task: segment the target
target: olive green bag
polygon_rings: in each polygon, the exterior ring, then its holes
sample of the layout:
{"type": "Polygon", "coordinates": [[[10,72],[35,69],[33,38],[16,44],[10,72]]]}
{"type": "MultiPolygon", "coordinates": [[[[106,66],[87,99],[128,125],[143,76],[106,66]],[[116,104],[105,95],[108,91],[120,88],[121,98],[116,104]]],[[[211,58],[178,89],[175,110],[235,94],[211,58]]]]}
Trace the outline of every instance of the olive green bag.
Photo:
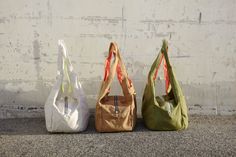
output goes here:
{"type": "Polygon", "coordinates": [[[142,114],[145,124],[149,129],[154,130],[180,130],[188,128],[188,122],[187,107],[184,95],[178,82],[176,78],[172,68],[170,64],[167,52],[168,50],[168,46],[167,41],[164,40],[161,50],[153,64],[150,70],[148,77],[148,81],[144,91],[142,102],[142,114]],[[155,96],[155,80],[159,66],[164,58],[164,71],[166,83],[166,95],[162,96],[155,96]]]}

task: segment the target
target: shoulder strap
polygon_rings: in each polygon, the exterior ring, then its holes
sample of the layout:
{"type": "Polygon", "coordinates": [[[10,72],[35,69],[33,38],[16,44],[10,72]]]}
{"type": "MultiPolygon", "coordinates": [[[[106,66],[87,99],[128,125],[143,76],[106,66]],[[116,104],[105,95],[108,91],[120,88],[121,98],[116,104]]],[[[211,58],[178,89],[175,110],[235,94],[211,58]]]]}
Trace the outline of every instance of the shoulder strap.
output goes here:
{"type": "Polygon", "coordinates": [[[121,85],[124,95],[130,94],[130,89],[132,89],[133,88],[132,83],[128,77],[126,70],[121,58],[120,53],[120,52],[116,43],[115,42],[111,42],[113,43],[110,43],[109,52],[108,56],[105,62],[105,69],[104,78],[101,89],[99,95],[99,99],[103,98],[103,97],[109,93],[110,87],[115,75],[115,73],[117,73],[117,77],[121,85]],[[112,56],[114,56],[114,60],[112,64],[111,63],[112,56]]]}
{"type": "Polygon", "coordinates": [[[166,88],[169,93],[170,89],[169,87],[171,87],[173,93],[175,98],[176,102],[179,102],[181,98],[183,95],[181,88],[177,80],[170,64],[169,58],[168,55],[168,43],[164,39],[162,47],[157,57],[152,65],[150,71],[149,70],[148,80],[148,84],[153,87],[151,89],[151,93],[155,96],[154,80],[156,77],[155,75],[157,74],[156,69],[158,69],[158,68],[161,63],[163,57],[164,60],[164,70],[166,82],[166,88]]]}
{"type": "Polygon", "coordinates": [[[172,90],[176,101],[179,102],[181,98],[183,95],[182,89],[181,88],[177,80],[170,64],[169,58],[168,55],[168,44],[166,40],[165,41],[164,39],[163,44],[161,51],[163,54],[165,58],[166,62],[166,66],[168,70],[167,70],[169,77],[171,85],[172,90]]]}
{"type": "MultiPolygon", "coordinates": [[[[66,46],[63,40],[58,40],[58,65],[57,69],[58,67],[57,73],[62,76],[62,80],[65,76],[68,84],[68,89],[67,89],[69,93],[72,92],[73,89],[72,84],[70,77],[70,74],[73,70],[73,68],[70,60],[67,54],[66,46]]],[[[64,93],[64,88],[65,86],[63,82],[62,81],[61,88],[64,93]]]]}
{"type": "Polygon", "coordinates": [[[152,69],[154,71],[155,69],[155,73],[152,75],[154,75],[153,77],[153,81],[155,81],[158,74],[158,71],[163,60],[164,60],[163,71],[164,71],[164,75],[165,83],[166,93],[168,93],[169,89],[169,85],[170,85],[168,72],[167,68],[166,59],[165,59],[163,54],[162,51],[160,51],[155,61],[154,62],[150,71],[150,73],[152,69]]]}

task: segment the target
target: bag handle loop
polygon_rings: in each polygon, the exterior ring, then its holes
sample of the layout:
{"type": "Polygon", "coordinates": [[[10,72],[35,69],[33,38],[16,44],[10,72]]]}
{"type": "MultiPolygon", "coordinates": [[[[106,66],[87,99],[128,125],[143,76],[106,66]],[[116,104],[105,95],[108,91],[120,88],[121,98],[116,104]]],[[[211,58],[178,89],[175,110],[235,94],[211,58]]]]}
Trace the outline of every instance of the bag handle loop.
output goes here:
{"type": "Polygon", "coordinates": [[[168,95],[170,84],[170,82],[168,73],[166,59],[167,61],[168,57],[166,58],[165,54],[163,54],[168,52],[168,44],[166,40],[163,40],[163,44],[159,54],[156,60],[160,60],[159,61],[155,66],[155,73],[153,77],[154,82],[155,81],[158,74],[158,71],[163,60],[164,60],[163,69],[164,73],[165,85],[165,90],[168,95]]]}
{"type": "Polygon", "coordinates": [[[108,57],[107,58],[105,62],[105,70],[103,83],[100,91],[99,98],[100,99],[109,94],[111,84],[113,79],[114,79],[115,73],[117,74],[117,77],[121,86],[122,87],[124,96],[128,96],[130,92],[129,92],[133,88],[131,80],[129,79],[123,62],[121,58],[119,49],[116,43],[115,42],[111,42],[110,44],[108,57]],[[112,64],[111,63],[112,56],[114,56],[114,60],[112,64]],[[124,82],[125,84],[125,85],[123,84],[124,82]]]}
{"type": "Polygon", "coordinates": [[[65,90],[65,85],[63,81],[64,77],[66,77],[66,80],[68,84],[67,92],[70,93],[72,93],[73,89],[73,86],[71,82],[70,75],[70,74],[73,70],[73,68],[70,60],[67,55],[66,45],[65,44],[63,40],[58,40],[58,75],[61,75],[62,76],[62,80],[61,89],[64,94],[65,90]]]}
{"type": "Polygon", "coordinates": [[[120,54],[120,52],[116,43],[115,42],[111,42],[110,45],[109,50],[109,54],[105,62],[105,68],[104,81],[106,81],[109,76],[111,67],[110,68],[110,63],[113,55],[118,58],[118,65],[117,63],[116,67],[117,78],[121,84],[123,82],[121,81],[125,78],[127,78],[129,81],[131,85],[131,81],[128,77],[126,69],[123,62],[122,61],[120,54]]]}

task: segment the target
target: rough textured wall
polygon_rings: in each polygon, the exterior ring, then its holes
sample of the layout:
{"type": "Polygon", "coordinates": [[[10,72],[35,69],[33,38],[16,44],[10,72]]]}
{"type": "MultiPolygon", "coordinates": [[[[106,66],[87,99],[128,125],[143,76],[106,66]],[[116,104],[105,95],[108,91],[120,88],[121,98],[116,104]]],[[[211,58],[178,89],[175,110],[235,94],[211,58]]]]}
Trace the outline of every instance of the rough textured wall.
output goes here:
{"type": "MultiPolygon", "coordinates": [[[[229,115],[236,114],[236,0],[230,0],[156,0],[130,0],[124,1],[101,0],[97,1],[87,0],[23,0],[19,1],[13,0],[0,0],[0,118],[21,117],[35,117],[44,115],[43,106],[56,76],[57,48],[57,39],[64,39],[67,45],[68,51],[76,71],[84,87],[90,107],[94,108],[97,95],[104,72],[104,62],[110,41],[115,41],[119,44],[129,75],[133,81],[138,95],[138,105],[140,108],[142,95],[149,69],[157,54],[163,38],[170,41],[169,51],[170,59],[185,93],[191,114],[212,114],[229,115]]],[[[163,92],[163,76],[160,72],[158,83],[163,92]]],[[[121,89],[116,81],[113,87],[113,92],[118,93],[121,89]]]]}

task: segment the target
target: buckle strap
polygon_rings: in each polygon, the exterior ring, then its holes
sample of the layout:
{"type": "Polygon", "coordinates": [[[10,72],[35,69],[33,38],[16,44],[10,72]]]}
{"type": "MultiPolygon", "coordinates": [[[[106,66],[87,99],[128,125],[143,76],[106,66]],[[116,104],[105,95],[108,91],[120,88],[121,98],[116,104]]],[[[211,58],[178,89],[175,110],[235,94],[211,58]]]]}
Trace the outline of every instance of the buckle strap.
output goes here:
{"type": "Polygon", "coordinates": [[[117,115],[119,113],[118,102],[118,96],[114,96],[114,100],[115,112],[117,115]]]}

